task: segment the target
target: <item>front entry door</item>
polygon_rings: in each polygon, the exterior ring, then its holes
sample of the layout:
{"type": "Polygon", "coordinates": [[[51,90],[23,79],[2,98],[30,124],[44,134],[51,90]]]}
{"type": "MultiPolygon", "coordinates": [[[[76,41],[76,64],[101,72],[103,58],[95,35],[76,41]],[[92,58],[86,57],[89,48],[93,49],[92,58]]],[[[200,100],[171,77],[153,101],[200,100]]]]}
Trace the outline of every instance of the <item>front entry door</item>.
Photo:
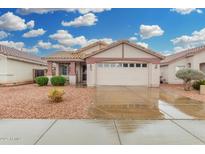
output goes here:
{"type": "Polygon", "coordinates": [[[82,80],[84,83],[87,79],[87,72],[86,65],[83,65],[82,68],[82,80]]]}

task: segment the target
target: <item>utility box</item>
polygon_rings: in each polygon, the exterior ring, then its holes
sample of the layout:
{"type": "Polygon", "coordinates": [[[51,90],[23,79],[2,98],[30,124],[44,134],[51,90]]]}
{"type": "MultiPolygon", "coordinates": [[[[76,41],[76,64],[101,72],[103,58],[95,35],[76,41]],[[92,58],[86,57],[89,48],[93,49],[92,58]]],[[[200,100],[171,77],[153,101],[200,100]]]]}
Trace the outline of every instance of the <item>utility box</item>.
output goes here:
{"type": "Polygon", "coordinates": [[[205,85],[200,85],[200,93],[201,95],[205,95],[205,85]]]}

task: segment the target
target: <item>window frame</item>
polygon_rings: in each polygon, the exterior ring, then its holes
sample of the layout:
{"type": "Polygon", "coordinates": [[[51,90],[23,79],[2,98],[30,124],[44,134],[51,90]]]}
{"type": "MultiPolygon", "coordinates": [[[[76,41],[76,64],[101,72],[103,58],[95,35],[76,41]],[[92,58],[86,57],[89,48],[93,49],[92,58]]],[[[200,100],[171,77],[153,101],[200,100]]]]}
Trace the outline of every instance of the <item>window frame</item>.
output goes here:
{"type": "Polygon", "coordinates": [[[127,63],[123,63],[123,68],[128,68],[129,66],[129,64],[127,63]]]}
{"type": "Polygon", "coordinates": [[[144,63],[142,64],[141,65],[142,68],[147,68],[147,63],[144,63]]]}

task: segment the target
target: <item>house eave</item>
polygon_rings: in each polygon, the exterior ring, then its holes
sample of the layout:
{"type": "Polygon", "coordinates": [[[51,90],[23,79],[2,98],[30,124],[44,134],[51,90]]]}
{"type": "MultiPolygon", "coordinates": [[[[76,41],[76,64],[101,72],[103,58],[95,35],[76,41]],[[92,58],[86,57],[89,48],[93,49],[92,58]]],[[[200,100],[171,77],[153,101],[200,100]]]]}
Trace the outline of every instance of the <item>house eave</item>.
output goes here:
{"type": "Polygon", "coordinates": [[[26,59],[17,57],[9,56],[5,56],[9,59],[19,61],[27,63],[35,64],[45,66],[47,66],[46,62],[44,62],[46,63],[42,62],[31,60],[26,59]]]}

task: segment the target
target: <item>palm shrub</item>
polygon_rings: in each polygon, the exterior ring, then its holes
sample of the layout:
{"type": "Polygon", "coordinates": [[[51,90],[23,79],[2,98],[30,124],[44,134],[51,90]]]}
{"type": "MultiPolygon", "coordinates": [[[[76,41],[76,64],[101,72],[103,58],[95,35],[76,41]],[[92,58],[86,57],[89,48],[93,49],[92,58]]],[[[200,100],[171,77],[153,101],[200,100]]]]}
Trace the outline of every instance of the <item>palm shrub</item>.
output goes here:
{"type": "Polygon", "coordinates": [[[183,80],[184,82],[184,90],[188,91],[191,90],[192,85],[192,81],[195,80],[201,80],[205,78],[205,74],[203,72],[195,70],[189,68],[183,69],[182,69],[178,71],[177,70],[176,77],[183,80]]]}
{"type": "Polygon", "coordinates": [[[66,82],[66,78],[62,76],[53,76],[53,78],[52,76],[50,80],[52,85],[55,86],[64,86],[66,82]]]}
{"type": "Polygon", "coordinates": [[[48,98],[49,98],[51,102],[57,103],[62,101],[63,100],[63,96],[65,93],[63,89],[58,89],[54,88],[50,90],[48,94],[48,98]]]}
{"type": "Polygon", "coordinates": [[[197,80],[199,81],[195,81],[192,86],[194,89],[199,90],[200,90],[200,85],[205,85],[205,80],[197,80]]]}
{"type": "Polygon", "coordinates": [[[40,76],[35,78],[35,82],[40,86],[44,86],[48,85],[48,81],[49,81],[48,77],[44,76],[40,76]]]}

